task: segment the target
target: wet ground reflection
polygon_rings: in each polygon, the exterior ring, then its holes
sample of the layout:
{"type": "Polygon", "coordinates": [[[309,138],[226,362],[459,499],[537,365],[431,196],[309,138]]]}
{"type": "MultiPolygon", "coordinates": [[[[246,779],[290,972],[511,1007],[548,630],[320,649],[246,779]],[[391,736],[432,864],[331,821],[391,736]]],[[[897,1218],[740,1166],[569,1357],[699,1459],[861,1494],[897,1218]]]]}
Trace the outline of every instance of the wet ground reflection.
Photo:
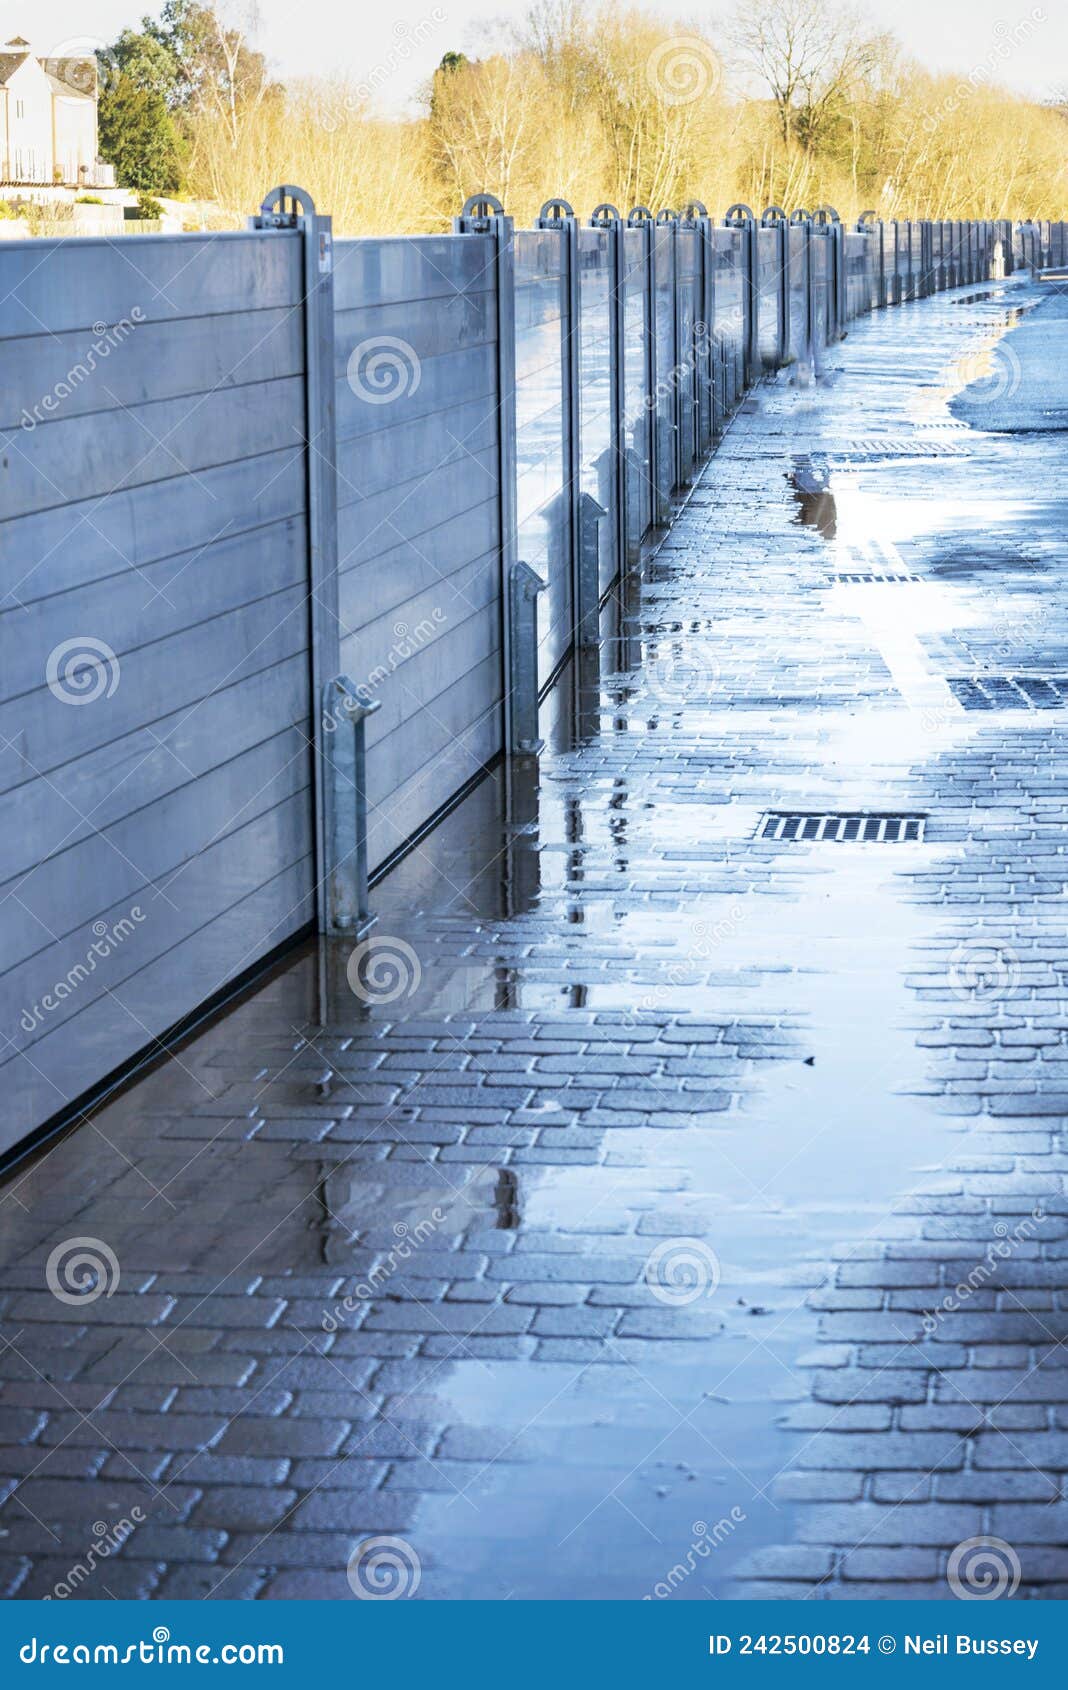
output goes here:
{"type": "MultiPolygon", "coordinates": [[[[1009,641],[1020,665],[1057,636],[1034,612],[1029,572],[1048,567],[1063,532],[1054,443],[1032,442],[1019,471],[1014,447],[950,419],[950,369],[972,331],[950,299],[859,325],[824,384],[764,386],[696,491],[684,519],[605,623],[605,650],[581,652],[544,705],[541,755],[496,768],[373,892],[380,973],[352,971],[353,945],[321,944],[75,1136],[6,1205],[5,1308],[29,1362],[0,1358],[6,1408],[54,1378],[101,1445],[47,1403],[47,1435],[33,1422],[6,1481],[20,1489],[17,1457],[45,1463],[24,1498],[62,1549],[9,1500],[0,1571],[21,1594],[87,1525],[162,1484],[182,1518],[129,1545],[123,1594],[350,1595],[344,1569],[353,1545],[372,1533],[403,1534],[422,1563],[421,1597],[732,1597],[745,1577],[850,1595],[854,1554],[902,1473],[930,1499],[945,1479],[981,1481],[939,1443],[937,1459],[902,1468],[900,1407],[945,1407],[919,1324],[947,1244],[963,1264],[999,1210],[1000,1150],[971,1151],[989,1057],[984,1053],[1037,1015],[1060,1015],[1062,984],[1042,946],[1064,891],[1043,818],[1059,814],[1050,719],[993,735],[959,708],[945,675],[1009,641]],[[925,843],[797,845],[760,836],[766,811],[794,807],[923,812],[925,843]],[[123,1262],[121,1293],[59,1321],[42,1266],[58,1237],[95,1233],[123,1262]],[[1023,996],[1003,1011],[960,981],[959,947],[1012,945],[1023,996]],[[649,1262],[684,1246],[682,1267],[706,1276],[667,1284],[649,1262]],[[900,570],[921,578],[844,585],[839,576],[900,570]],[[1004,814],[1027,809],[1017,862],[1004,814]]],[[[963,1344],[953,1384],[978,1396],[991,1374],[1020,1372],[995,1325],[963,1344]]],[[[1049,1062],[1049,1042],[1000,1044],[993,1098],[1049,1062]]]]}

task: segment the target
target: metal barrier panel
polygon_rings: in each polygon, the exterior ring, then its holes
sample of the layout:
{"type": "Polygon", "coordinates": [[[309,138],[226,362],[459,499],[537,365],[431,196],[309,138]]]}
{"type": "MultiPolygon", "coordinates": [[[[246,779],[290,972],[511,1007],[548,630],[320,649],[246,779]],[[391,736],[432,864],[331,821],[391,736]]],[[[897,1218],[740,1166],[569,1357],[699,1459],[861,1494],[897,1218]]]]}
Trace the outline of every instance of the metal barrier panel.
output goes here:
{"type": "Polygon", "coordinates": [[[846,294],[846,316],[850,321],[871,308],[873,279],[872,237],[859,232],[845,231],[844,236],[844,251],[846,294]]]}
{"type": "Polygon", "coordinates": [[[335,246],[335,334],[339,540],[338,595],[341,668],[379,709],[366,723],[369,866],[378,868],[500,749],[501,678],[496,300],[491,237],[448,235],[413,238],[340,241],[335,246]]]}
{"type": "Polygon", "coordinates": [[[705,215],[698,215],[693,226],[695,245],[694,302],[695,424],[696,455],[702,459],[711,450],[714,438],[715,412],[715,348],[712,327],[714,316],[714,283],[711,241],[711,220],[705,215]]]}
{"type": "Polygon", "coordinates": [[[675,226],[672,222],[656,225],[653,234],[654,292],[654,326],[656,350],[656,401],[655,414],[657,434],[656,479],[658,497],[665,517],[669,507],[671,494],[679,481],[678,456],[677,391],[679,356],[676,341],[676,271],[675,226]]]}
{"type": "Polygon", "coordinates": [[[828,324],[830,285],[830,253],[828,241],[814,227],[811,232],[810,259],[810,275],[811,279],[810,302],[811,341],[814,358],[818,368],[828,342],[828,324]]]}
{"type": "Polygon", "coordinates": [[[702,276],[698,231],[680,226],[675,232],[677,305],[676,310],[677,374],[678,472],[680,484],[691,482],[698,453],[696,404],[697,384],[697,354],[696,325],[700,319],[699,296],[702,276]]]}
{"type": "Polygon", "coordinates": [[[893,233],[893,255],[891,293],[891,302],[897,304],[908,298],[909,279],[908,274],[908,233],[907,224],[894,219],[891,225],[893,233]]]}
{"type": "Polygon", "coordinates": [[[766,370],[778,369],[782,361],[782,315],[783,271],[781,237],[778,229],[773,227],[758,227],[754,232],[756,243],[756,296],[758,315],[757,349],[761,366],[766,370]]]}
{"type": "Polygon", "coordinates": [[[294,233],[9,242],[0,246],[0,431],[7,437],[0,544],[6,590],[0,605],[0,781],[6,798],[0,864],[6,935],[0,987],[5,1149],[123,1064],[313,918],[315,872],[308,594],[309,572],[302,236],[294,233]]]}
{"type": "Polygon", "coordinates": [[[654,413],[649,402],[650,385],[647,364],[647,285],[644,232],[636,227],[623,229],[623,317],[624,397],[623,446],[626,469],[626,550],[629,563],[638,559],[642,537],[652,522],[652,433],[654,413]]]}
{"type": "Polygon", "coordinates": [[[792,225],[788,227],[789,341],[791,361],[801,362],[810,357],[808,297],[809,236],[807,225],[792,225]]]}
{"type": "Polygon", "coordinates": [[[568,493],[570,452],[566,396],[567,310],[566,231],[519,231],[514,235],[517,498],[518,558],[537,572],[547,588],[538,598],[539,685],[543,688],[570,648],[572,624],[572,518],[568,493]]]}
{"type": "MultiPolygon", "coordinates": [[[[601,594],[612,585],[617,575],[616,494],[616,469],[612,420],[613,376],[611,301],[612,286],[610,236],[607,231],[582,227],[577,233],[579,268],[580,330],[579,367],[580,467],[580,492],[595,503],[601,515],[597,524],[598,544],[597,581],[601,594]]],[[[597,514],[590,505],[585,505],[586,521],[597,514]]]]}
{"type": "Polygon", "coordinates": [[[714,289],[715,309],[714,337],[719,349],[723,392],[719,412],[721,419],[734,409],[743,391],[746,324],[744,230],[734,227],[715,226],[712,232],[715,267],[714,289]]]}
{"type": "Polygon", "coordinates": [[[907,224],[908,236],[909,270],[910,286],[908,297],[914,300],[922,297],[924,277],[922,224],[915,220],[910,220],[907,224]]]}

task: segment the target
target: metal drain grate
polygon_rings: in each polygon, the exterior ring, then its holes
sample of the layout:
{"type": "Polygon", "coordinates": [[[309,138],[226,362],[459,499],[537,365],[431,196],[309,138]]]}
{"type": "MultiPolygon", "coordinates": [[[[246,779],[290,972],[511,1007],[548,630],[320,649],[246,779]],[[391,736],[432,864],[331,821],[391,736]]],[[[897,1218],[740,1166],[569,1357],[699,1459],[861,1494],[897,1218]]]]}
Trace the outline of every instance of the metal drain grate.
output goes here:
{"type": "Polygon", "coordinates": [[[873,463],[898,458],[960,458],[968,455],[964,447],[941,438],[932,438],[927,434],[919,432],[911,437],[890,437],[859,440],[847,448],[830,447],[825,456],[830,462],[844,465],[873,463]]]}
{"type": "Polygon", "coordinates": [[[965,710],[994,710],[1055,709],[1063,707],[1068,701],[1068,676],[1010,675],[975,674],[970,676],[947,677],[947,684],[965,710]]]}
{"type": "Polygon", "coordinates": [[[884,843],[898,843],[922,840],[926,815],[912,813],[819,813],[770,811],[762,819],[756,837],[778,841],[884,843]]]}
{"type": "Polygon", "coordinates": [[[921,581],[922,577],[912,573],[874,572],[837,572],[833,579],[836,584],[913,583],[921,581]]]}

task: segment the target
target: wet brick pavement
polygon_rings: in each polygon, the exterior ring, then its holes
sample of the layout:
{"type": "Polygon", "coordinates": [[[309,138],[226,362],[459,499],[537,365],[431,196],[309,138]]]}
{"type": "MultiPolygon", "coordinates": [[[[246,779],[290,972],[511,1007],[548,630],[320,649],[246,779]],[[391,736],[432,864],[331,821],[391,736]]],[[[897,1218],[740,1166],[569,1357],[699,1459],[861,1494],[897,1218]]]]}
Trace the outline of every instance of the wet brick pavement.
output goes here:
{"type": "Polygon", "coordinates": [[[1017,283],[905,306],[858,323],[816,384],[777,379],[749,400],[648,570],[603,673],[561,699],[539,770],[516,769],[507,828],[499,782],[488,782],[378,890],[374,948],[347,972],[348,950],[304,951],[247,1002],[2,1188],[0,1578],[7,1596],[348,1598],[381,1575],[419,1597],[945,1596],[969,1572],[970,1540],[994,1536],[995,1574],[1021,1597],[1068,1596],[1067,1208],[1061,1126],[1068,1104],[1064,707],[1055,691],[1034,709],[997,677],[1066,676],[1065,435],[984,433],[983,391],[1002,409],[1014,329],[1044,295],[1017,283]],[[757,837],[765,810],[926,816],[922,843],[757,837]],[[363,1546],[382,1535],[400,1540],[386,1574],[363,1546]],[[86,1279],[73,1260],[87,1238],[101,1266],[86,1279]],[[979,375],[961,418],[953,398],[979,375]]]}

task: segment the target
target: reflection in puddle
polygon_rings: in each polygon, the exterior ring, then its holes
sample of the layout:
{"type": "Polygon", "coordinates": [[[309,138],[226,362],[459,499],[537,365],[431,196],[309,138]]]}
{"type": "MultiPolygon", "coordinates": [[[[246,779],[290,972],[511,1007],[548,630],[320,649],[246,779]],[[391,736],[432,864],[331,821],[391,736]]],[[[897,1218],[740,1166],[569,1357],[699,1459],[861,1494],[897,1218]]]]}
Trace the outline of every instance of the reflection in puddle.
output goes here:
{"type": "Polygon", "coordinates": [[[495,1192],[495,1200],[498,1228],[504,1230],[514,1230],[519,1228],[521,1220],[518,1174],[512,1169],[501,1169],[498,1174],[495,1192]]]}
{"type": "Polygon", "coordinates": [[[837,535],[837,507],[835,497],[830,488],[830,471],[826,465],[810,459],[796,459],[794,469],[789,477],[798,509],[797,521],[802,525],[815,528],[824,539],[833,540],[837,535]]]}

